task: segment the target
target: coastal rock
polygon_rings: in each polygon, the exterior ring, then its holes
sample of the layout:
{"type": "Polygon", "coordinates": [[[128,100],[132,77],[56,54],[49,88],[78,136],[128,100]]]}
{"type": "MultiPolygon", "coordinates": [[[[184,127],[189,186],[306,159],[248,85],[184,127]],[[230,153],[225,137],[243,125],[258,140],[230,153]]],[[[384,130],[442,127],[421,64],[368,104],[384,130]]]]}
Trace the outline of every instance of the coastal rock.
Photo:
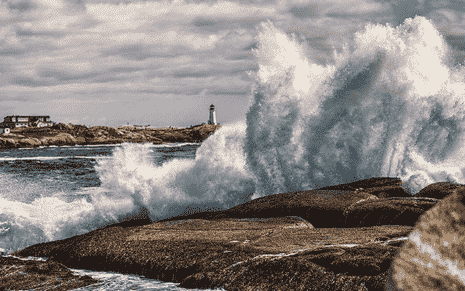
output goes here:
{"type": "Polygon", "coordinates": [[[83,145],[87,143],[85,138],[81,136],[80,137],[76,137],[75,140],[76,140],[76,144],[81,145],[83,145]]]}
{"type": "Polygon", "coordinates": [[[53,137],[51,137],[48,141],[48,145],[58,145],[56,146],[63,145],[75,145],[77,142],[75,138],[70,134],[66,133],[61,133],[53,137]]]}
{"type": "Polygon", "coordinates": [[[242,262],[234,264],[217,272],[205,272],[193,274],[182,281],[179,287],[190,288],[225,288],[229,290],[371,290],[383,290],[386,278],[385,273],[388,269],[394,255],[398,251],[398,247],[378,246],[355,246],[353,247],[321,247],[296,254],[277,254],[266,256],[258,256],[242,262]]]}
{"type": "Polygon", "coordinates": [[[20,139],[17,143],[20,147],[37,147],[42,145],[41,141],[39,139],[35,138],[22,138],[24,139],[20,139]]]}
{"type": "Polygon", "coordinates": [[[81,144],[79,145],[92,144],[113,144],[127,142],[141,143],[150,142],[154,144],[159,144],[167,142],[201,142],[222,126],[216,125],[201,125],[188,128],[169,128],[159,129],[132,127],[122,127],[116,128],[104,126],[97,126],[88,128],[83,125],[78,125],[60,123],[50,127],[38,128],[34,127],[14,129],[7,137],[0,137],[0,147],[5,148],[32,147],[37,145],[37,139],[42,146],[57,145],[55,146],[81,144]],[[19,142],[22,138],[23,142],[19,142]]]}
{"type": "Polygon", "coordinates": [[[0,271],[0,289],[5,290],[71,290],[97,283],[100,281],[87,276],[77,276],[65,266],[57,262],[49,261],[23,260],[11,257],[0,257],[0,264],[2,268],[0,271]]]}
{"type": "Polygon", "coordinates": [[[415,193],[414,197],[427,197],[439,199],[442,199],[451,194],[456,189],[462,187],[464,187],[464,185],[456,183],[452,183],[447,181],[445,182],[439,182],[431,184],[422,189],[416,194],[415,193]]]}
{"type": "Polygon", "coordinates": [[[415,225],[406,242],[392,263],[389,274],[391,278],[386,287],[386,291],[410,290],[439,290],[443,291],[454,290],[465,290],[465,280],[463,275],[465,271],[465,254],[464,250],[465,240],[465,188],[461,186],[422,215],[415,225]]]}
{"type": "Polygon", "coordinates": [[[0,146],[6,148],[14,148],[18,147],[17,141],[15,139],[11,138],[0,138],[0,146]]]}
{"type": "Polygon", "coordinates": [[[48,257],[69,267],[140,274],[149,278],[182,283],[180,287],[211,288],[223,287],[227,290],[268,290],[272,289],[287,290],[307,290],[309,286],[317,286],[319,290],[357,290],[364,287],[370,290],[382,290],[392,255],[396,253],[396,247],[382,244],[389,238],[406,236],[412,229],[408,227],[336,228],[317,229],[310,227],[292,227],[297,224],[308,223],[298,217],[279,217],[271,219],[228,219],[210,220],[194,219],[167,221],[137,226],[123,226],[119,224],[63,240],[31,246],[13,254],[20,256],[33,256],[48,257]],[[352,248],[331,244],[357,244],[352,248]]]}
{"type": "Polygon", "coordinates": [[[386,225],[402,225],[413,226],[421,215],[440,200],[435,199],[421,198],[415,198],[397,198],[371,199],[352,204],[344,210],[345,224],[346,227],[362,227],[386,225]]]}
{"type": "Polygon", "coordinates": [[[365,190],[372,188],[382,187],[395,186],[401,186],[402,182],[400,178],[380,177],[376,177],[357,181],[348,183],[330,186],[319,188],[319,190],[349,190],[354,191],[357,189],[363,188],[365,190]]]}
{"type": "Polygon", "coordinates": [[[379,198],[383,198],[402,197],[412,197],[402,186],[394,185],[396,186],[390,186],[374,187],[367,189],[363,189],[365,190],[363,191],[376,196],[379,198]]]}
{"type": "Polygon", "coordinates": [[[314,226],[318,228],[329,227],[344,227],[344,221],[343,212],[345,208],[353,203],[371,196],[370,194],[364,193],[357,193],[353,191],[327,190],[311,190],[307,191],[270,195],[255,199],[238,205],[226,210],[221,211],[196,213],[189,215],[173,217],[167,220],[188,219],[213,219],[236,218],[264,218],[290,216],[299,216],[306,220],[314,226]],[[331,219],[324,219],[327,217],[331,217],[331,219]]]}

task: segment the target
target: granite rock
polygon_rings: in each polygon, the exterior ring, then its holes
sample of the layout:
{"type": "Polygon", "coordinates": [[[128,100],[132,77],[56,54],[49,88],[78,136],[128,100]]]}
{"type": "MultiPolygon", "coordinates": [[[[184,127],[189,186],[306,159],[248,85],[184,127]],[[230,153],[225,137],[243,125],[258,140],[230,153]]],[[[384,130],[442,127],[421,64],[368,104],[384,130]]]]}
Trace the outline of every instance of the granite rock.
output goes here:
{"type": "Polygon", "coordinates": [[[389,239],[406,236],[412,229],[408,227],[392,226],[365,228],[348,228],[344,229],[328,228],[316,229],[300,217],[281,217],[269,219],[236,219],[232,218],[212,220],[192,219],[167,221],[135,226],[124,224],[118,224],[64,240],[35,245],[14,254],[20,256],[37,256],[46,257],[70,267],[138,274],[150,278],[181,283],[179,287],[196,288],[224,288],[228,290],[279,290],[308,290],[310,286],[327,290],[383,290],[386,279],[386,273],[393,256],[399,247],[386,244],[389,239]],[[347,243],[358,244],[351,247],[342,245],[347,243]]]}
{"type": "Polygon", "coordinates": [[[422,189],[417,193],[413,196],[416,197],[427,197],[439,199],[442,199],[449,195],[456,189],[465,186],[460,184],[448,182],[447,181],[445,182],[439,182],[431,184],[422,189]]]}
{"type": "Polygon", "coordinates": [[[413,226],[421,215],[439,201],[438,199],[418,198],[411,197],[409,198],[393,198],[369,199],[355,203],[346,208],[344,212],[345,224],[346,227],[364,227],[382,225],[400,225],[413,226]]]}
{"type": "Polygon", "coordinates": [[[0,270],[0,290],[71,290],[87,286],[93,284],[100,282],[88,276],[77,276],[64,265],[60,263],[52,261],[21,260],[13,257],[0,257],[0,264],[2,267],[0,270]]]}
{"type": "Polygon", "coordinates": [[[459,187],[429,210],[422,215],[415,225],[406,242],[394,259],[389,272],[389,278],[386,291],[411,290],[440,291],[465,290],[465,254],[464,250],[465,240],[465,187],[459,187]]]}

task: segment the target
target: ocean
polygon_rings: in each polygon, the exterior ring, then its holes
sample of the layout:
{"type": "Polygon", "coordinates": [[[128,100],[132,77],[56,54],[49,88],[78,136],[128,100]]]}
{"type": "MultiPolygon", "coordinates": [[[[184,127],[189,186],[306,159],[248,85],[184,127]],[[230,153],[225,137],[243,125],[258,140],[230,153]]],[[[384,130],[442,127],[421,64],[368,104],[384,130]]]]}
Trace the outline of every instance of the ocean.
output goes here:
{"type": "Polygon", "coordinates": [[[253,50],[259,69],[249,74],[252,81],[249,111],[242,121],[223,126],[201,144],[171,144],[167,145],[133,144],[4,150],[0,152],[0,232],[0,247],[7,253],[41,242],[67,238],[145,212],[154,221],[183,213],[189,206],[192,211],[203,209],[225,209],[261,196],[297,190],[308,190],[373,177],[400,177],[405,189],[413,195],[428,184],[443,181],[465,183],[465,167],[462,162],[465,152],[465,70],[462,64],[455,61],[452,50],[432,23],[424,17],[415,17],[398,26],[368,24],[353,35],[353,39],[340,50],[333,51],[335,61],[316,60],[312,47],[296,36],[289,36],[269,22],[260,25],[257,36],[257,48],[253,50]]]}

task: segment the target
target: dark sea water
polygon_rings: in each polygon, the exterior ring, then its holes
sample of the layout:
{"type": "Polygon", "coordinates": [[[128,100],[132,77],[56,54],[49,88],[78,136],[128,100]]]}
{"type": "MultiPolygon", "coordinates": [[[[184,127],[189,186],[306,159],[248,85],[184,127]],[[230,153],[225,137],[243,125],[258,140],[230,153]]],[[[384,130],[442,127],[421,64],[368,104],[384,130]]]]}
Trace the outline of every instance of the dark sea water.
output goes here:
{"type": "Polygon", "coordinates": [[[249,74],[252,80],[249,111],[242,121],[222,127],[201,144],[166,145],[136,144],[8,150],[0,152],[0,246],[7,253],[41,242],[71,237],[146,211],[153,221],[180,214],[188,207],[200,209],[215,208],[225,209],[254,198],[296,190],[307,190],[374,177],[398,177],[402,179],[404,188],[412,194],[429,184],[442,181],[465,183],[465,68],[454,61],[451,49],[431,22],[424,17],[415,17],[398,26],[368,24],[354,35],[353,40],[338,51],[334,50],[334,62],[323,63],[315,59],[311,46],[267,23],[261,24],[257,36],[258,47],[253,50],[259,69],[249,74]]]}

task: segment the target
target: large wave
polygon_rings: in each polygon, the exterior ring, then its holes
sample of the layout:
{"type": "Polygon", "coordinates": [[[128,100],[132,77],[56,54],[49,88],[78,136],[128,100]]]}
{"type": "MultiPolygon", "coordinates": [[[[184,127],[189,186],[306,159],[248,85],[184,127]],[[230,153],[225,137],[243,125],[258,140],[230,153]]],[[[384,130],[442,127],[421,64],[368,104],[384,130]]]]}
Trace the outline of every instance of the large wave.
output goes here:
{"type": "Polygon", "coordinates": [[[251,76],[255,78],[254,93],[254,102],[247,115],[247,137],[245,143],[247,162],[258,180],[257,191],[258,195],[310,189],[373,177],[400,177],[411,194],[430,183],[447,180],[465,182],[461,160],[464,150],[464,109],[463,102],[465,95],[464,68],[453,68],[449,61],[449,48],[431,22],[424,17],[415,17],[396,27],[370,24],[354,35],[354,41],[335,56],[336,63],[324,66],[319,65],[312,60],[311,50],[300,44],[295,37],[289,37],[269,23],[264,24],[258,36],[258,49],[254,52],[259,64],[259,71],[251,76]]]}
{"type": "MultiPolygon", "coordinates": [[[[451,65],[449,48],[430,21],[422,17],[415,17],[397,27],[370,24],[354,35],[353,42],[334,55],[334,62],[323,65],[315,63],[311,49],[294,36],[288,36],[269,22],[261,25],[257,38],[258,47],[254,52],[259,69],[249,75],[255,80],[251,91],[252,104],[244,121],[220,128],[198,148],[195,159],[173,159],[160,166],[148,157],[153,145],[127,144],[114,148],[112,157],[99,160],[96,167],[102,186],[83,190],[90,198],[66,202],[57,197],[40,197],[29,203],[0,199],[0,247],[9,252],[40,242],[62,239],[87,232],[110,223],[133,217],[147,216],[154,220],[206,210],[225,209],[260,196],[296,190],[306,190],[373,177],[400,177],[412,195],[428,184],[448,180],[465,184],[464,167],[460,164],[464,154],[464,115],[465,69],[451,65]]],[[[2,177],[9,180],[13,186],[15,177],[2,177]]]]}

